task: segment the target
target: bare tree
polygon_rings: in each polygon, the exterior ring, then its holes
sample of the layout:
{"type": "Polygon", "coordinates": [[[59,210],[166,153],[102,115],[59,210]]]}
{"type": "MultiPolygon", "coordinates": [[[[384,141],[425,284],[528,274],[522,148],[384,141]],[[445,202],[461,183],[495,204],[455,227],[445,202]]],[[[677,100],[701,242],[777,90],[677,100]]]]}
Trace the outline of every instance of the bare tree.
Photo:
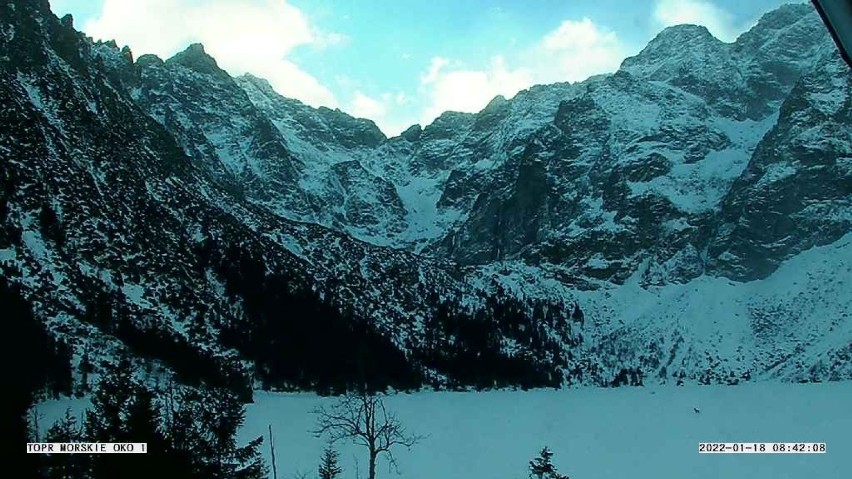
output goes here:
{"type": "Polygon", "coordinates": [[[422,436],[409,434],[399,421],[394,413],[387,411],[381,398],[367,393],[354,393],[345,395],[334,406],[318,408],[314,412],[317,416],[317,429],[312,432],[318,437],[326,435],[331,445],[341,440],[348,439],[367,448],[369,453],[369,479],[376,479],[376,460],[380,454],[385,454],[393,467],[397,468],[392,450],[399,446],[410,448],[421,440],[422,436]]]}

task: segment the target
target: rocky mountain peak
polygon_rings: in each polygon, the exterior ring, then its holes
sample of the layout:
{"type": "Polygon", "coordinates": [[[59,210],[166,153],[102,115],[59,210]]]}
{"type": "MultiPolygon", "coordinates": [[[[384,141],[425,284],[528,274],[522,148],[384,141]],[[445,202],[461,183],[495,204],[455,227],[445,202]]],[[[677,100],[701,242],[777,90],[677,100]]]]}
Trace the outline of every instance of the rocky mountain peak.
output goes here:
{"type": "Polygon", "coordinates": [[[74,28],[74,20],[72,15],[70,14],[65,14],[60,20],[60,22],[63,27],[70,28],[74,28]]]}
{"type": "Polygon", "coordinates": [[[826,37],[827,33],[815,10],[811,6],[802,4],[796,5],[785,5],[762,16],[757,24],[739,37],[734,44],[734,50],[748,56],[760,55],[770,48],[773,54],[780,54],[784,55],[778,60],[785,60],[798,56],[815,44],[821,44],[826,37]]]}
{"type": "Polygon", "coordinates": [[[787,4],[779,7],[764,14],[752,30],[755,32],[761,32],[784,29],[808,16],[815,15],[815,11],[811,5],[802,3],[803,4],[787,4]]]}
{"type": "Polygon", "coordinates": [[[344,112],[337,108],[333,109],[320,106],[317,112],[325,119],[328,126],[333,132],[341,145],[347,148],[352,148],[360,146],[364,146],[370,148],[374,148],[384,141],[386,137],[372,120],[361,118],[356,118],[344,112]]]}
{"type": "Polygon", "coordinates": [[[423,136],[433,139],[438,139],[455,137],[463,131],[466,131],[472,123],[475,115],[470,113],[457,112],[453,111],[447,111],[443,113],[430,124],[423,129],[423,136]]]}
{"type": "Polygon", "coordinates": [[[420,137],[423,130],[420,124],[414,124],[401,133],[400,136],[406,140],[412,142],[417,141],[420,137]]]}
{"type": "Polygon", "coordinates": [[[206,52],[204,46],[198,42],[190,45],[187,49],[175,55],[166,61],[166,65],[180,65],[202,74],[210,75],[231,81],[230,75],[219,67],[215,59],[206,52]]]}
{"type": "Polygon", "coordinates": [[[725,43],[715,37],[703,26],[685,24],[666,28],[653,39],[638,55],[628,58],[623,61],[620,69],[637,76],[658,80],[668,80],[680,70],[687,68],[696,63],[716,62],[723,54],[725,43]]]}
{"type": "Polygon", "coordinates": [[[136,60],[136,64],[144,68],[152,66],[159,66],[164,64],[164,62],[161,58],[154,54],[143,54],[136,60]]]}
{"type": "Polygon", "coordinates": [[[497,95],[487,104],[483,112],[488,112],[497,110],[501,108],[502,106],[507,104],[506,98],[502,95],[497,95]]]}
{"type": "Polygon", "coordinates": [[[679,45],[682,49],[687,46],[692,47],[696,45],[717,43],[722,42],[713,35],[705,26],[693,24],[681,24],[664,28],[647,46],[646,49],[652,51],[661,48],[677,48],[679,45]]]}
{"type": "Polygon", "coordinates": [[[667,27],[655,36],[641,52],[635,58],[653,57],[658,58],[664,54],[675,55],[679,57],[688,52],[701,52],[711,48],[716,48],[725,43],[712,35],[706,27],[692,24],[683,24],[667,27]]]}

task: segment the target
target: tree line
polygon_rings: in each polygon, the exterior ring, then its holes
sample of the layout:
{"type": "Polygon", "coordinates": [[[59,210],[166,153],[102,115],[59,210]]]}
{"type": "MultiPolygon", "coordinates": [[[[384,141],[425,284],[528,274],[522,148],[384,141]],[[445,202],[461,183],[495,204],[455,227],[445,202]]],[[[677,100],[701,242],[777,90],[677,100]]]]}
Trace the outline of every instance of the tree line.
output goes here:
{"type": "MultiPolygon", "coordinates": [[[[144,455],[26,454],[17,463],[21,477],[77,479],[150,478],[162,473],[169,477],[255,479],[266,478],[266,469],[259,455],[260,438],[241,446],[236,445],[235,434],[244,420],[244,406],[239,397],[226,388],[200,384],[195,387],[172,387],[164,391],[155,391],[134,376],[136,369],[125,355],[100,370],[100,378],[89,392],[92,404],[80,422],[69,411],[42,436],[33,405],[46,398],[72,395],[71,347],[51,335],[43,323],[35,318],[30,304],[19,289],[3,276],[0,280],[0,303],[4,308],[4,334],[0,335],[3,372],[10,384],[3,403],[5,427],[13,445],[34,442],[148,442],[149,453],[144,455]],[[27,345],[26,356],[20,357],[21,344],[27,345]]],[[[86,363],[85,353],[81,365],[86,363]]]]}
{"type": "Polygon", "coordinates": [[[205,261],[223,281],[228,295],[243,306],[244,317],[223,326],[220,337],[224,345],[235,349],[255,364],[254,375],[265,389],[313,390],[323,394],[341,394],[365,386],[371,391],[419,389],[424,386],[440,388],[558,387],[564,380],[561,370],[570,358],[570,348],[578,346],[583,338],[574,329],[584,321],[580,306],[557,301],[518,298],[502,289],[475,306],[467,306],[457,297],[439,298],[436,292],[426,292],[422,295],[426,308],[422,334],[403,347],[392,342],[379,328],[373,319],[360,316],[334,298],[334,292],[308,285],[284,271],[273,271],[262,256],[235,245],[224,247],[209,240],[201,247],[205,261]]]}
{"type": "Polygon", "coordinates": [[[30,427],[30,439],[38,438],[48,442],[64,442],[147,443],[147,454],[54,454],[38,455],[33,477],[75,479],[149,478],[160,476],[188,478],[263,479],[267,478],[267,468],[260,455],[261,436],[246,445],[237,445],[235,435],[244,420],[244,406],[237,396],[225,389],[202,386],[190,388],[172,386],[160,394],[134,377],[134,368],[129,359],[123,357],[102,371],[101,377],[91,394],[91,406],[80,421],[69,411],[49,429],[44,437],[30,427]]]}

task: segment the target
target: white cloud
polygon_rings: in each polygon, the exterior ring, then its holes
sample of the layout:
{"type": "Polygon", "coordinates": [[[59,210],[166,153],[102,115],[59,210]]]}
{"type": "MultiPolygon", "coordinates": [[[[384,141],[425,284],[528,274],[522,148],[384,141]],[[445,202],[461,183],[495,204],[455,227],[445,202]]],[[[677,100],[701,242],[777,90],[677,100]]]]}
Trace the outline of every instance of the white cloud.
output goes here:
{"type": "Polygon", "coordinates": [[[312,45],[322,48],[346,42],[346,36],[332,33],[323,33],[313,27],[301,11],[283,0],[105,0],[101,14],[82,27],[87,34],[100,39],[115,39],[121,44],[128,44],[136,55],[151,52],[166,59],[195,41],[203,43],[207,52],[214,57],[222,68],[235,75],[249,72],[267,78],[275,89],[283,95],[299,99],[314,106],[322,105],[334,107],[337,103],[333,93],[312,76],[285,57],[295,48],[302,45],[312,45]]]}
{"type": "Polygon", "coordinates": [[[428,98],[419,119],[425,125],[445,111],[479,112],[498,94],[510,98],[520,91],[536,84],[570,81],[581,81],[593,75],[615,71],[627,54],[627,49],[620,41],[615,33],[597,25],[590,19],[584,18],[578,21],[564,21],[558,28],[542,37],[538,43],[520,56],[521,60],[511,67],[503,56],[494,56],[487,68],[475,69],[465,68],[458,63],[444,57],[434,57],[420,78],[421,92],[428,98]]]}
{"type": "Polygon", "coordinates": [[[747,29],[748,25],[737,25],[735,18],[731,13],[719,7],[710,1],[706,0],[658,0],[653,13],[653,19],[659,27],[663,27],[681,24],[695,24],[704,26],[716,37],[727,42],[733,42],[738,35],[747,29]]]}
{"type": "Polygon", "coordinates": [[[349,44],[350,38],[343,34],[334,32],[328,33],[315,30],[314,41],[313,43],[316,48],[322,49],[349,44]]]}
{"type": "Polygon", "coordinates": [[[545,48],[553,51],[577,49],[596,47],[602,44],[610,44],[616,42],[616,36],[613,32],[603,31],[588,18],[584,17],[581,21],[564,21],[556,30],[545,36],[543,43],[545,48]]]}
{"type": "Polygon", "coordinates": [[[449,64],[449,60],[445,58],[441,57],[435,57],[431,59],[430,64],[427,71],[421,76],[421,84],[430,84],[435,82],[439,78],[440,70],[449,64]]]}
{"type": "Polygon", "coordinates": [[[427,105],[420,116],[421,124],[428,124],[445,111],[477,112],[487,105],[490,100],[499,94],[510,98],[519,91],[532,85],[533,79],[531,72],[525,68],[510,69],[502,56],[495,56],[487,69],[480,70],[462,69],[443,70],[450,61],[439,57],[433,58],[427,71],[421,78],[422,91],[428,95],[427,105]]]}
{"type": "Polygon", "coordinates": [[[345,111],[353,116],[373,120],[386,136],[392,137],[399,134],[413,124],[408,110],[399,108],[411,100],[402,92],[391,93],[387,92],[375,97],[371,97],[357,89],[345,111]]]}
{"type": "Polygon", "coordinates": [[[621,62],[627,55],[626,47],[622,44],[615,33],[597,25],[587,17],[577,21],[566,20],[554,31],[545,36],[533,56],[537,61],[537,80],[544,82],[569,81],[575,82],[584,80],[592,75],[616,71],[621,62]]]}
{"type": "Polygon", "coordinates": [[[384,101],[374,99],[366,95],[360,91],[356,91],[352,101],[351,101],[349,113],[354,116],[374,119],[384,116],[387,112],[387,107],[384,101]]]}

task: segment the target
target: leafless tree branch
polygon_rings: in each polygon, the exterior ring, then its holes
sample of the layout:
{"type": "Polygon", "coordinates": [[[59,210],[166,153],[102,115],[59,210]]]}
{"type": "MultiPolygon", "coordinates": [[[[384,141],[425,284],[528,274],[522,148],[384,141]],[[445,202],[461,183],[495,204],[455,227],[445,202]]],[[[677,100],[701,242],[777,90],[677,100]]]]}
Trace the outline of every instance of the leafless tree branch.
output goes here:
{"type": "Polygon", "coordinates": [[[369,455],[369,479],[375,479],[375,466],[377,457],[381,454],[385,454],[389,461],[389,465],[398,471],[397,463],[392,450],[399,446],[410,448],[422,440],[423,436],[408,433],[395,414],[387,410],[381,397],[364,393],[350,394],[343,397],[333,406],[316,408],[313,412],[317,417],[317,427],[313,432],[316,437],[326,436],[330,443],[347,439],[368,449],[369,455]]]}

